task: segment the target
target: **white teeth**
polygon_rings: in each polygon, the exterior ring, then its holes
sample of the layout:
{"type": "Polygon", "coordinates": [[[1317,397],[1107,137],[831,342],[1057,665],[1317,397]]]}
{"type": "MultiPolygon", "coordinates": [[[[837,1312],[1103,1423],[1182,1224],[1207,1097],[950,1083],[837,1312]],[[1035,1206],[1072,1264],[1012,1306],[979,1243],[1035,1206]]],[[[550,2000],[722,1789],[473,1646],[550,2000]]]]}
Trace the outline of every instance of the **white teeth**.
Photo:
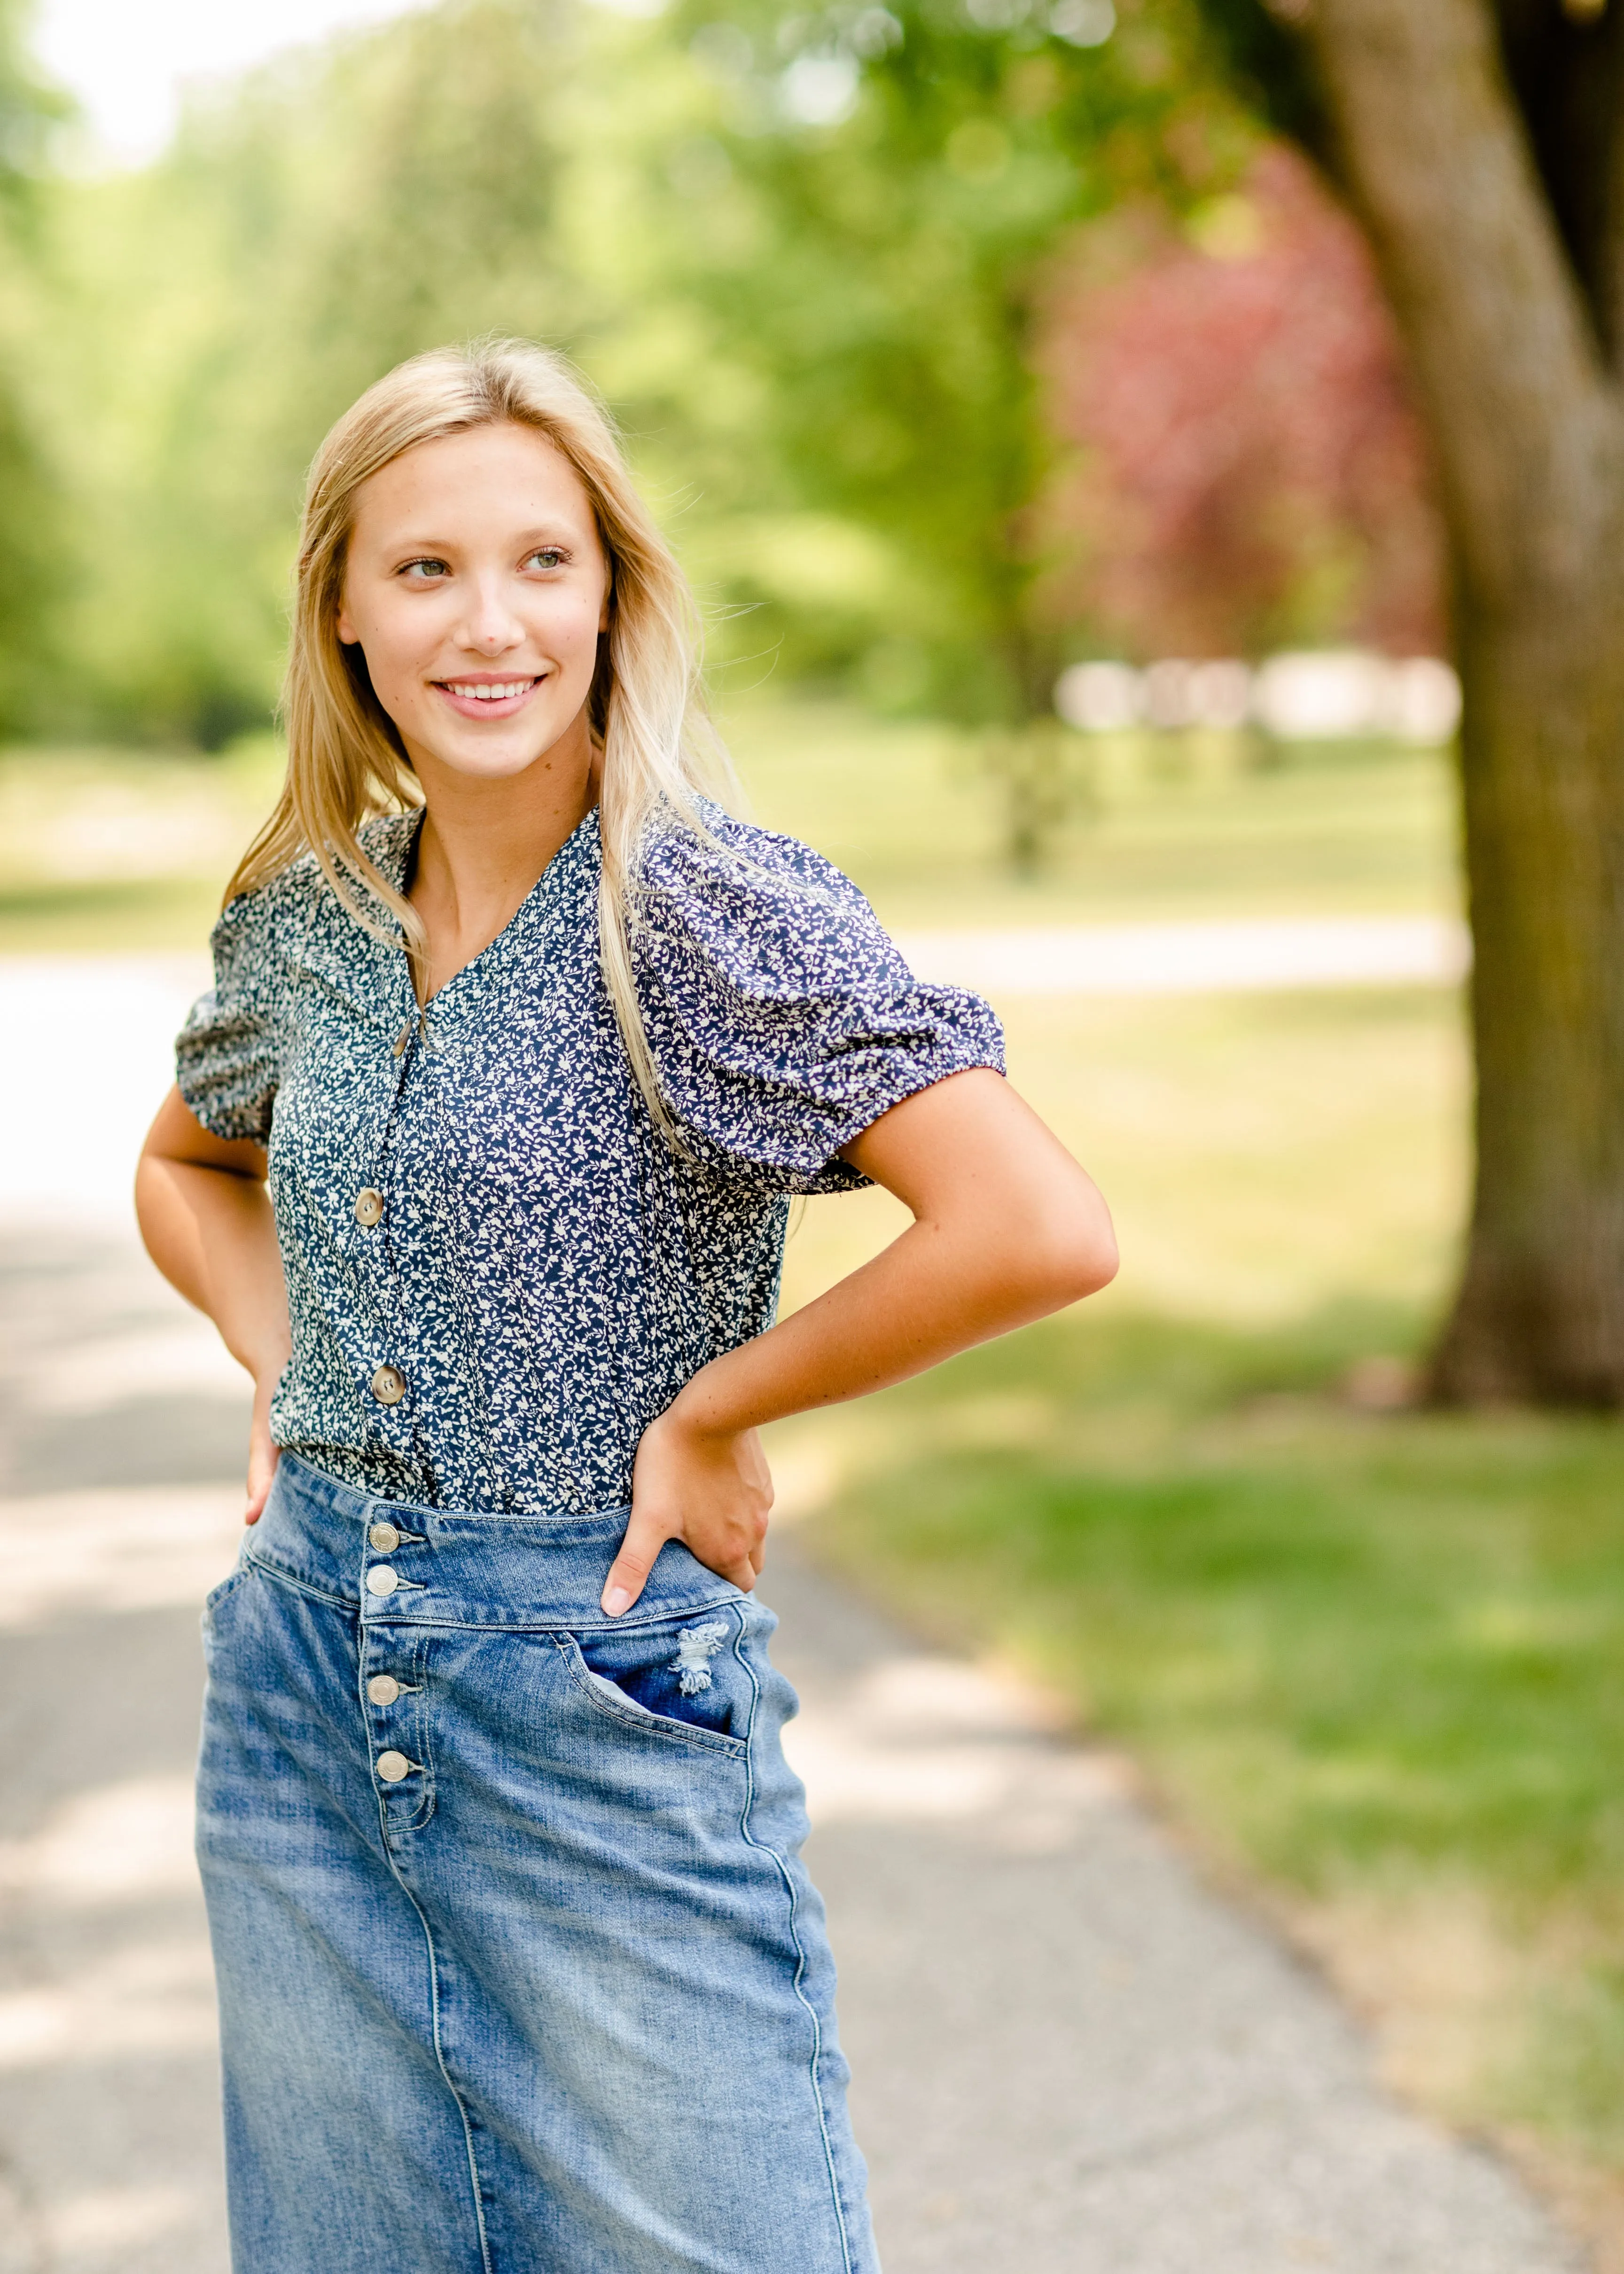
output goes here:
{"type": "Polygon", "coordinates": [[[527,692],[535,682],[530,677],[508,683],[470,683],[447,682],[450,691],[459,696],[482,701],[493,702],[511,698],[527,692]]]}

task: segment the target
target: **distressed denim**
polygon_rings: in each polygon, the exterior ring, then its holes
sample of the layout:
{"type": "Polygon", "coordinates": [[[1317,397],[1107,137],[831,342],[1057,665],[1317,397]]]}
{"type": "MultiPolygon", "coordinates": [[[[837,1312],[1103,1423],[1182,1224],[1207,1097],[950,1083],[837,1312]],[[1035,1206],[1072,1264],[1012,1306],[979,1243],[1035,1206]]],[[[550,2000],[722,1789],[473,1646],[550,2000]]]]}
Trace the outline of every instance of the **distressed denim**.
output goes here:
{"type": "Polygon", "coordinates": [[[669,1542],[638,1605],[612,1623],[598,1602],[628,1511],[553,1518],[458,1514],[372,1498],[284,1456],[268,1507],[204,1621],[209,1677],[199,1773],[199,1838],[221,1999],[233,2262],[239,2274],[873,2274],[877,2271],[845,2094],[822,1906],[798,1856],[807,1821],[778,1736],[795,1698],[766,1653],[774,1615],[669,1542]]]}

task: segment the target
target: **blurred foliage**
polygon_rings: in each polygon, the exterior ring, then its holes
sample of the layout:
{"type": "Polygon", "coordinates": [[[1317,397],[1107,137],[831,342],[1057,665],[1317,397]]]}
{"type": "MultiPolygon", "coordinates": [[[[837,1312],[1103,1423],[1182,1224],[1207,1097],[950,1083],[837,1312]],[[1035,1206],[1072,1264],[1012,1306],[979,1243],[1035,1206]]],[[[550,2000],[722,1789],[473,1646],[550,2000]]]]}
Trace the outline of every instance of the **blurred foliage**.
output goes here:
{"type": "MultiPolygon", "coordinates": [[[[1223,7],[1162,0],[913,0],[795,10],[784,0],[679,0],[650,17],[577,0],[441,0],[441,4],[285,57],[190,103],[171,148],[141,170],[45,183],[33,198],[32,252],[7,255],[0,320],[0,486],[13,538],[0,561],[0,712],[54,733],[219,747],[267,721],[275,698],[298,492],[307,459],[327,424],[381,370],[423,347],[496,330],[541,337],[570,351],[604,391],[708,607],[722,683],[733,689],[771,673],[851,689],[882,713],[943,717],[980,733],[980,763],[1004,784],[1004,839],[1027,868],[1088,805],[1079,769],[1056,765],[1045,724],[1057,667],[1124,636],[1082,568],[1107,517],[1081,475],[1120,440],[1070,418],[1066,376],[1094,351],[1074,290],[1081,246],[1125,211],[1162,265],[1244,188],[1261,146],[1223,7]]],[[[1233,587],[1255,571],[1291,585],[1287,604],[1236,618],[1334,636],[1354,630],[1339,562],[1359,552],[1358,498],[1329,481],[1314,544],[1286,543],[1264,565],[1206,542],[1235,500],[1194,498],[1182,570],[1233,587]]],[[[51,110],[17,63],[0,95],[34,123],[11,138],[37,167],[51,110]]],[[[1259,433],[1274,414],[1263,361],[1225,365],[1259,433]]],[[[1215,493],[1227,477],[1197,419],[1180,461],[1215,493]]],[[[1152,327],[1132,352],[1167,361],[1192,350],[1152,327]]],[[[1209,300],[1259,288],[1228,255],[1209,300]]],[[[1285,525],[1297,504],[1264,500],[1258,525],[1285,525]]]]}
{"type": "Polygon", "coordinates": [[[1163,214],[1137,206],[1086,230],[1056,267],[1048,323],[1038,344],[1056,431],[1078,447],[1045,501],[1056,539],[1048,598],[1059,621],[1093,621],[1140,657],[1255,655],[1331,636],[1398,654],[1438,653],[1444,644],[1444,539],[1402,352],[1362,235],[1297,153],[1274,143],[1259,154],[1237,188],[1204,201],[1177,230],[1163,214]]]}
{"type": "Polygon", "coordinates": [[[713,312],[724,351],[757,374],[764,437],[798,497],[875,532],[891,559],[882,634],[864,659],[863,681],[883,704],[931,707],[968,719],[1012,723],[1046,713],[1062,644],[1031,601],[1042,560],[1036,509],[1056,455],[1030,349],[1047,264],[1070,229],[1132,195],[1178,208],[1229,177],[1251,146],[1251,127],[1221,92],[1204,49],[1199,19],[1176,0],[1133,13],[1114,33],[1104,0],[1064,0],[1039,11],[1021,0],[898,0],[895,9],[836,6],[808,14],[737,0],[725,16],[694,0],[688,49],[716,87],[717,149],[754,210],[754,240],[729,261],[701,237],[688,288],[713,312]]]}
{"type": "Polygon", "coordinates": [[[1040,21],[1002,0],[801,15],[748,0],[726,18],[697,0],[646,19],[569,0],[447,0],[446,4],[284,59],[191,105],[172,148],[142,171],[54,184],[41,222],[43,260],[5,328],[34,372],[32,421],[67,501],[27,521],[59,535],[65,596],[56,613],[52,725],[218,744],[266,716],[274,697],[301,471],[325,426],[372,377],[416,349],[491,329],[536,335],[572,350],[607,394],[714,614],[720,658],[857,680],[876,704],[1011,726],[1047,710],[1059,636],[1032,614],[1039,496],[1053,456],[1028,345],[1042,264],[1070,227],[1131,193],[1184,205],[1232,174],[1252,144],[1246,117],[1223,91],[1188,0],[1147,0],[1115,30],[1102,0],[1060,0],[1040,21]]]}
{"type": "Polygon", "coordinates": [[[49,610],[61,584],[60,551],[54,540],[62,509],[48,461],[38,438],[21,311],[35,291],[43,170],[50,128],[67,113],[67,104],[32,71],[24,42],[26,19],[20,0],[0,0],[0,732],[27,724],[47,689],[50,674],[45,650],[49,610]]]}

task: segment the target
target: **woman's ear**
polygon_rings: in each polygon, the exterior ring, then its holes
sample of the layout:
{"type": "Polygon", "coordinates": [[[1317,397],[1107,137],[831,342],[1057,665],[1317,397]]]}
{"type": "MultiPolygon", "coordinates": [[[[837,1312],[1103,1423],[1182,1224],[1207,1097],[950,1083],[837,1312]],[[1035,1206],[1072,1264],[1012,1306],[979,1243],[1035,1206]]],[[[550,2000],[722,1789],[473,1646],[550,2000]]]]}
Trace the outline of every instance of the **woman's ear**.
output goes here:
{"type": "Polygon", "coordinates": [[[337,614],[335,628],[340,643],[349,645],[358,644],[358,636],[348,614],[347,608],[342,602],[337,614]]]}

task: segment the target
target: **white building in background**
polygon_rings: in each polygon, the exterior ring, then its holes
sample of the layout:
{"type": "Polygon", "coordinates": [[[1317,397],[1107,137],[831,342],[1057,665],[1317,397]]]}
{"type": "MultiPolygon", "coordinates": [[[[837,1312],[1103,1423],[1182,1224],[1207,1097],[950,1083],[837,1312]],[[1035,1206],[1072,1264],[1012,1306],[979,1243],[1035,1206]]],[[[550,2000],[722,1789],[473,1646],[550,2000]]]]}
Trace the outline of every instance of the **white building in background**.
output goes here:
{"type": "Polygon", "coordinates": [[[1378,737],[1426,748],[1447,744],[1460,722],[1461,692],[1457,676],[1448,663],[1430,657],[1395,660],[1360,650],[1282,652],[1253,669],[1239,660],[1163,659],[1142,670],[1116,660],[1074,665],[1061,675],[1055,690],[1055,709],[1064,720],[1084,732],[1115,732],[1142,724],[1166,730],[1198,727],[1235,729],[1251,722],[1281,741],[1325,741],[1378,737]]]}

